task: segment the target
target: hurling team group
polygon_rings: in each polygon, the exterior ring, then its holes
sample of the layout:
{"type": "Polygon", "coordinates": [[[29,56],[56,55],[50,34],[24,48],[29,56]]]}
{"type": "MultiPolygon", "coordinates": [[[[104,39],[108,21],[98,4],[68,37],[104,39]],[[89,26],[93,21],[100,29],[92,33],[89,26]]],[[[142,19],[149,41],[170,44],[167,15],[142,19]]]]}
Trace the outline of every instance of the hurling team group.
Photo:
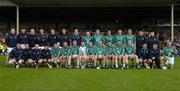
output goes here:
{"type": "Polygon", "coordinates": [[[75,68],[79,69],[79,68],[83,69],[87,68],[106,69],[130,69],[134,68],[137,69],[144,68],[151,69],[155,68],[160,69],[166,69],[168,68],[173,69],[175,58],[177,53],[177,49],[173,46],[171,41],[166,41],[166,46],[162,49],[159,48],[159,40],[154,32],[150,32],[149,36],[145,37],[143,31],[139,31],[139,34],[135,36],[132,32],[132,29],[122,30],[121,29],[117,30],[109,30],[104,34],[98,29],[94,30],[96,32],[86,31],[84,35],[80,34],[78,29],[73,29],[73,34],[69,34],[65,28],[62,29],[60,34],[57,34],[55,29],[50,29],[50,33],[46,34],[43,29],[39,29],[38,32],[31,28],[28,32],[26,29],[22,29],[18,35],[16,34],[16,30],[12,28],[6,36],[6,41],[8,54],[6,63],[8,66],[12,66],[16,68],[25,67],[31,67],[38,68],[46,66],[50,68],[56,67],[59,68],[75,68]],[[111,31],[115,32],[115,34],[112,34],[111,31]],[[128,33],[124,33],[125,30],[128,33]]]}

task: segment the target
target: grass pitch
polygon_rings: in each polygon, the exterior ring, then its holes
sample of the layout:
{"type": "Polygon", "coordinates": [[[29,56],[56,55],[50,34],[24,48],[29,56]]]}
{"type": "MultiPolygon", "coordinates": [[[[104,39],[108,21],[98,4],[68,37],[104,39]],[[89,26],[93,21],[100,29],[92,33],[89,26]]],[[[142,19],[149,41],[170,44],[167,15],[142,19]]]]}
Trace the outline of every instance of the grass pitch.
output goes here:
{"type": "Polygon", "coordinates": [[[180,91],[180,57],[176,58],[175,66],[175,70],[167,70],[149,69],[151,70],[143,69],[139,69],[141,70],[135,69],[124,70],[118,69],[103,69],[99,70],[93,69],[59,69],[55,68],[51,69],[44,67],[38,69],[30,68],[22,68],[18,69],[18,70],[12,67],[5,67],[5,56],[0,56],[0,91],[180,91]]]}

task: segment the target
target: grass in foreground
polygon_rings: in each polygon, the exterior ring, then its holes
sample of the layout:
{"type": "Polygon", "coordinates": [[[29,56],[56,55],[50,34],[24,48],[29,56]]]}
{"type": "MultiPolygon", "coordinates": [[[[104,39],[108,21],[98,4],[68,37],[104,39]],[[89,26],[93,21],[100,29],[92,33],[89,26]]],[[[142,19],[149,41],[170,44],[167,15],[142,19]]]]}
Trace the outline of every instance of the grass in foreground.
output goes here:
{"type": "Polygon", "coordinates": [[[53,69],[49,69],[45,67],[37,69],[29,68],[21,68],[17,70],[17,69],[10,67],[5,67],[5,56],[0,56],[0,91],[180,91],[180,57],[176,58],[175,66],[175,70],[161,70],[155,69],[151,70],[143,69],[137,70],[139,69],[122,70],[118,69],[107,69],[103,70],[89,69],[59,69],[55,68],[53,69]]]}

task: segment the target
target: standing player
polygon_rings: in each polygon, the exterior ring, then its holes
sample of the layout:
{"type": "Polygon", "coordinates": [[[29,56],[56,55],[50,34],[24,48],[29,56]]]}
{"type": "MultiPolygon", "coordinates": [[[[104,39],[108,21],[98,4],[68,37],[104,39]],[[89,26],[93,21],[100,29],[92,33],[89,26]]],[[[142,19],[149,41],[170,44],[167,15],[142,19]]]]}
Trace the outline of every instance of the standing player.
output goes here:
{"type": "Polygon", "coordinates": [[[37,35],[37,43],[39,44],[40,48],[40,49],[44,49],[44,46],[47,44],[48,40],[47,42],[48,36],[44,33],[44,29],[40,29],[40,33],[41,34],[37,35]]]}
{"type": "Polygon", "coordinates": [[[66,42],[67,42],[68,45],[70,45],[70,37],[67,33],[66,29],[63,28],[62,31],[62,33],[59,37],[60,46],[63,46],[65,41],[66,42]]]}
{"type": "Polygon", "coordinates": [[[150,64],[152,64],[152,61],[150,56],[151,54],[150,55],[150,51],[147,47],[147,45],[145,42],[143,45],[143,48],[140,49],[139,54],[139,61],[143,63],[144,63],[144,64],[148,70],[150,68],[150,64]]]}
{"type": "Polygon", "coordinates": [[[108,29],[107,34],[104,38],[106,47],[108,44],[108,42],[112,42],[110,43],[114,44],[114,37],[111,33],[111,30],[109,30],[108,29]]]}
{"type": "Polygon", "coordinates": [[[87,31],[85,36],[83,36],[83,39],[85,42],[86,47],[89,46],[89,42],[92,41],[92,36],[91,36],[89,31],[87,31]]]}
{"type": "Polygon", "coordinates": [[[129,59],[135,62],[132,63],[136,63],[136,64],[138,67],[139,69],[139,64],[138,57],[135,53],[135,49],[131,42],[131,40],[128,40],[128,43],[125,48],[125,68],[129,69],[127,68],[129,68],[128,64],[129,60],[128,62],[129,59]]]}
{"type": "Polygon", "coordinates": [[[143,31],[139,31],[139,34],[136,38],[136,52],[138,56],[139,57],[140,57],[139,53],[142,47],[142,43],[143,44],[147,42],[145,35],[144,37],[144,32],[143,31]]]}
{"type": "Polygon", "coordinates": [[[95,46],[98,46],[98,42],[101,41],[102,41],[103,44],[104,40],[104,37],[101,33],[100,35],[100,31],[101,30],[97,29],[95,35],[93,37],[93,42],[95,46]]]}
{"type": "Polygon", "coordinates": [[[79,30],[78,29],[74,29],[74,33],[71,37],[71,42],[76,41],[78,46],[82,45],[81,44],[82,38],[79,34],[79,30]]]}
{"type": "Polygon", "coordinates": [[[174,63],[175,57],[177,53],[177,49],[173,46],[172,47],[172,42],[168,41],[167,44],[167,45],[163,50],[163,57],[161,59],[162,61],[166,61],[162,63],[163,66],[162,67],[163,69],[167,69],[168,66],[171,70],[172,69],[174,68],[174,63]]]}
{"type": "Polygon", "coordinates": [[[52,55],[51,64],[53,62],[56,66],[58,69],[59,67],[60,61],[61,63],[59,56],[60,58],[60,53],[61,53],[60,49],[59,49],[57,44],[54,44],[54,46],[51,50],[51,57],[52,55]]]}
{"type": "Polygon", "coordinates": [[[56,33],[54,29],[51,29],[50,31],[50,35],[48,37],[48,42],[50,47],[53,47],[55,43],[56,44],[58,41],[58,35],[56,35],[56,33]]]}
{"type": "Polygon", "coordinates": [[[153,44],[158,44],[158,49],[159,47],[159,39],[156,37],[154,32],[152,32],[151,31],[150,36],[148,39],[148,47],[149,49],[153,49],[153,44]]]}
{"type": "Polygon", "coordinates": [[[114,63],[116,68],[120,67],[119,66],[119,63],[122,63],[122,69],[125,68],[125,61],[124,50],[125,52],[124,48],[124,44],[120,42],[122,41],[120,40],[119,39],[116,45],[113,50],[115,63],[114,63]]]}
{"type": "Polygon", "coordinates": [[[151,68],[155,67],[154,66],[154,61],[155,63],[157,68],[160,68],[160,49],[159,49],[157,44],[153,44],[153,49],[149,51],[151,51],[150,55],[153,62],[151,65],[151,68]]]}
{"type": "Polygon", "coordinates": [[[132,33],[132,29],[128,29],[128,33],[125,37],[125,41],[126,43],[124,44],[128,45],[128,41],[131,41],[131,45],[135,46],[136,44],[135,45],[136,41],[135,43],[135,37],[132,33]]]}
{"type": "Polygon", "coordinates": [[[22,56],[23,54],[23,50],[21,48],[20,44],[18,44],[17,43],[16,48],[13,49],[10,53],[10,59],[8,63],[11,65],[16,65],[17,70],[21,64],[22,65],[24,61],[22,56]]]}
{"type": "MultiPolygon", "coordinates": [[[[81,64],[81,68],[84,69],[86,66],[88,56],[87,58],[87,47],[85,46],[85,42],[82,41],[81,44],[80,48],[79,46],[79,51],[80,59],[79,59],[81,64]]],[[[87,64],[88,66],[89,67],[90,67],[90,63],[87,64]]]]}
{"type": "Polygon", "coordinates": [[[7,52],[8,54],[7,55],[6,64],[8,64],[9,58],[9,54],[13,49],[14,48],[15,48],[18,41],[16,33],[15,34],[15,30],[13,27],[10,31],[10,32],[6,37],[5,41],[7,46],[9,46],[7,48],[7,52]]]}
{"type": "MultiPolygon", "coordinates": [[[[107,44],[105,51],[105,55],[106,53],[105,57],[106,57],[105,61],[106,67],[104,68],[108,68],[109,67],[109,63],[113,63],[114,62],[113,51],[113,46],[111,41],[108,41],[107,44]]],[[[114,66],[113,65],[113,67],[114,67],[114,66]]]]}
{"type": "Polygon", "coordinates": [[[35,30],[34,29],[30,29],[30,34],[28,36],[28,41],[29,47],[33,48],[37,42],[37,37],[35,33],[35,30]]]}
{"type": "Polygon", "coordinates": [[[122,30],[120,29],[119,28],[118,33],[119,34],[115,35],[114,40],[115,40],[115,44],[119,41],[121,41],[121,44],[124,45],[125,41],[125,37],[122,33],[122,30]]]}
{"type": "Polygon", "coordinates": [[[97,69],[100,69],[102,65],[103,68],[105,68],[105,48],[101,40],[100,42],[99,40],[98,45],[95,50],[95,62],[96,64],[94,65],[97,65],[97,69]]]}
{"type": "Polygon", "coordinates": [[[76,62],[76,68],[80,68],[80,64],[79,55],[79,46],[77,45],[77,41],[74,40],[73,43],[72,47],[70,49],[70,54],[68,62],[68,68],[71,68],[72,67],[71,62],[73,60],[77,61],[76,62]]]}
{"type": "Polygon", "coordinates": [[[21,32],[18,36],[18,43],[22,46],[20,47],[25,46],[26,43],[27,45],[28,41],[28,36],[26,32],[26,29],[21,29],[21,32]]]}

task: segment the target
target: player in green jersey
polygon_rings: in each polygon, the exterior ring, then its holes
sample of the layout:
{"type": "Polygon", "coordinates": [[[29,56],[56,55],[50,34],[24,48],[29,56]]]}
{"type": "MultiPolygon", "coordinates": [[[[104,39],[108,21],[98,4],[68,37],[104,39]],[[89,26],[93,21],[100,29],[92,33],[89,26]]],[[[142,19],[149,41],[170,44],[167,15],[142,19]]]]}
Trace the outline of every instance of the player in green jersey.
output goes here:
{"type": "Polygon", "coordinates": [[[95,50],[95,56],[96,54],[95,58],[95,62],[97,65],[97,70],[98,68],[99,70],[102,63],[104,68],[105,66],[105,48],[102,41],[100,41],[99,40],[98,45],[95,50]]]}
{"type": "Polygon", "coordinates": [[[162,63],[162,69],[167,69],[167,67],[171,69],[175,68],[174,67],[174,63],[175,57],[177,53],[177,49],[173,46],[172,47],[172,42],[168,41],[167,44],[167,45],[163,50],[163,57],[161,57],[162,63]]]}
{"type": "Polygon", "coordinates": [[[100,35],[100,31],[101,30],[97,29],[95,35],[93,35],[93,41],[95,46],[98,46],[98,42],[101,41],[103,42],[104,41],[104,37],[101,33],[100,35]]]}
{"type": "Polygon", "coordinates": [[[109,63],[113,63],[114,62],[113,53],[113,46],[111,41],[108,41],[105,51],[106,56],[105,54],[106,59],[105,60],[106,68],[108,68],[109,64],[109,63]]]}
{"type": "Polygon", "coordinates": [[[74,44],[70,47],[70,54],[68,62],[68,67],[71,68],[72,67],[71,62],[73,59],[76,63],[76,68],[80,68],[80,62],[79,58],[80,60],[79,53],[79,46],[77,45],[77,41],[74,40],[72,43],[74,44]]]}
{"type": "Polygon", "coordinates": [[[118,33],[119,34],[115,35],[114,39],[115,43],[113,44],[117,44],[118,41],[121,41],[121,44],[124,45],[125,41],[125,37],[122,33],[122,30],[120,29],[119,28],[118,33]]]}
{"type": "Polygon", "coordinates": [[[131,40],[128,40],[128,45],[126,45],[125,50],[125,67],[122,68],[129,68],[128,65],[128,61],[129,59],[136,62],[133,63],[136,63],[138,67],[139,63],[138,57],[135,53],[135,49],[131,42],[131,40]]]}
{"type": "Polygon", "coordinates": [[[57,44],[54,44],[54,46],[51,50],[51,53],[52,57],[51,62],[52,62],[56,65],[57,69],[59,67],[59,63],[62,61],[59,59],[61,51],[60,53],[60,49],[59,49],[57,44]]]}
{"type": "Polygon", "coordinates": [[[108,44],[108,42],[111,42],[113,45],[114,41],[114,37],[111,33],[111,30],[109,30],[108,29],[107,34],[104,38],[106,47],[108,44]]]}
{"type": "Polygon", "coordinates": [[[129,34],[125,35],[125,44],[128,45],[128,41],[130,40],[132,45],[135,46],[136,41],[135,43],[135,37],[132,33],[132,30],[130,29],[128,29],[128,33],[129,34]]]}
{"type": "MultiPolygon", "coordinates": [[[[114,56],[115,61],[114,62],[116,68],[117,68],[121,65],[119,64],[123,64],[124,68],[125,66],[125,61],[124,50],[124,46],[122,42],[121,44],[121,40],[118,40],[117,44],[116,45],[113,50],[114,56]]],[[[123,68],[123,67],[122,66],[122,68],[123,68]]]]}
{"type": "Polygon", "coordinates": [[[91,42],[90,40],[89,45],[87,48],[88,54],[87,52],[88,57],[87,58],[87,62],[94,66],[95,68],[96,66],[96,62],[94,61],[95,59],[95,48],[97,47],[94,46],[92,40],[91,42]]]}
{"type": "Polygon", "coordinates": [[[69,55],[70,57],[70,47],[69,49],[68,44],[69,43],[65,42],[63,44],[62,52],[62,56],[61,57],[64,64],[67,65],[68,64],[68,60],[70,60],[69,57],[70,59],[69,55]]]}
{"type": "Polygon", "coordinates": [[[83,36],[83,39],[85,43],[86,47],[89,46],[89,42],[92,41],[93,37],[91,35],[89,31],[87,31],[85,36],[83,36]]]}

